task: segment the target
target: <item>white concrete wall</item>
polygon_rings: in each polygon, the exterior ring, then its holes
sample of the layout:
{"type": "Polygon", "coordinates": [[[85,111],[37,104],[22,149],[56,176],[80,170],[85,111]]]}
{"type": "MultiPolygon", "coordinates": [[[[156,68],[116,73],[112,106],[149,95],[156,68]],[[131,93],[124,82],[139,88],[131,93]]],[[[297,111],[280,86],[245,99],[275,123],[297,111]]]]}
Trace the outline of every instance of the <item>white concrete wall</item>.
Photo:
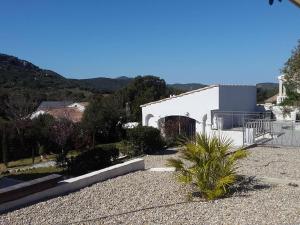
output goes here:
{"type": "MultiPolygon", "coordinates": [[[[212,120],[212,110],[236,112],[256,112],[257,108],[256,101],[256,86],[236,85],[217,85],[198,90],[197,90],[184,94],[159,101],[142,106],[142,113],[143,125],[146,125],[158,128],[158,123],[159,119],[172,115],[185,116],[192,118],[196,120],[196,132],[201,133],[203,129],[202,123],[204,115],[207,115],[206,126],[206,133],[209,134],[215,131],[211,130],[212,120]]],[[[243,132],[239,131],[222,131],[222,134],[231,138],[236,146],[239,146],[243,144],[243,132]]],[[[232,123],[231,118],[230,121],[232,123]]]]}
{"type": "Polygon", "coordinates": [[[215,110],[218,109],[219,103],[219,89],[218,85],[213,87],[210,87],[204,90],[199,91],[195,91],[192,93],[174,97],[155,103],[146,105],[147,106],[142,107],[142,113],[143,125],[152,126],[158,128],[158,120],[167,116],[177,115],[180,116],[186,116],[192,118],[196,120],[196,127],[199,132],[202,130],[202,125],[201,125],[203,117],[207,114],[207,120],[208,126],[210,122],[211,110],[215,110]],[[148,124],[146,124],[146,119],[147,115],[154,115],[149,120],[148,124]]]}
{"type": "Polygon", "coordinates": [[[235,147],[239,147],[243,146],[243,131],[225,130],[227,131],[222,131],[220,132],[221,136],[223,136],[232,140],[235,147]]]}
{"type": "Polygon", "coordinates": [[[209,128],[208,128],[206,133],[208,134],[206,135],[221,137],[227,138],[232,140],[233,142],[233,146],[235,147],[239,147],[243,146],[243,131],[229,130],[212,130],[209,128]]]}
{"type": "Polygon", "coordinates": [[[285,114],[283,113],[284,109],[284,107],[282,106],[273,106],[269,108],[273,113],[275,116],[276,120],[282,121],[280,120],[292,121],[296,121],[297,114],[300,114],[300,112],[298,108],[290,106],[286,106],[286,107],[290,112],[285,114]]]}
{"type": "Polygon", "coordinates": [[[0,213],[8,211],[41,201],[62,195],[78,190],[96,183],[102,181],[118,176],[126,174],[132,172],[145,169],[144,159],[135,159],[129,161],[112,166],[80,176],[73,178],[61,181],[58,186],[39,192],[35,193],[19,199],[1,204],[0,207],[0,213]]]}
{"type": "Polygon", "coordinates": [[[220,91],[219,111],[236,111],[255,112],[256,110],[256,86],[236,85],[220,85],[219,89],[220,91]]]}

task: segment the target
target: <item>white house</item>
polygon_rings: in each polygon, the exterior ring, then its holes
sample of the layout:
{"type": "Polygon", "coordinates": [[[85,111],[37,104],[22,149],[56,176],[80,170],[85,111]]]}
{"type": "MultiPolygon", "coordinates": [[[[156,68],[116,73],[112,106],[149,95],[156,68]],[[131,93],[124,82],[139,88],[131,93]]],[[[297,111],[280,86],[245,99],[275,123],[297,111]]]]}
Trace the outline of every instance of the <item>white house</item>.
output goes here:
{"type": "Polygon", "coordinates": [[[256,103],[256,86],[240,85],[212,85],[207,87],[195,90],[150,103],[142,105],[142,122],[144,126],[151,126],[160,129],[164,135],[166,131],[166,123],[172,121],[172,118],[179,118],[179,125],[175,128],[179,130],[185,129],[186,133],[191,134],[204,132],[208,134],[216,133],[220,135],[224,135],[233,139],[235,145],[242,145],[244,142],[243,134],[242,127],[245,119],[257,118],[260,113],[258,110],[256,103]],[[181,126],[180,122],[180,118],[182,118],[184,122],[184,127],[181,126]]]}
{"type": "MultiPolygon", "coordinates": [[[[284,107],[280,105],[287,97],[285,83],[285,74],[278,76],[279,93],[277,95],[277,99],[276,104],[271,104],[272,100],[269,104],[268,102],[269,98],[265,104],[265,108],[272,111],[276,120],[283,121],[285,120],[290,121],[295,121],[299,120],[299,117],[300,113],[299,108],[292,106],[286,106],[284,107]]],[[[300,93],[300,89],[297,89],[297,92],[300,93]]],[[[276,97],[274,96],[269,99],[276,97]]]]}
{"type": "Polygon", "coordinates": [[[33,119],[39,117],[40,115],[47,114],[51,115],[55,118],[65,118],[70,120],[76,123],[81,121],[84,112],[89,103],[87,102],[77,102],[73,103],[68,101],[43,101],[37,109],[37,110],[30,115],[30,119],[33,119]]]}

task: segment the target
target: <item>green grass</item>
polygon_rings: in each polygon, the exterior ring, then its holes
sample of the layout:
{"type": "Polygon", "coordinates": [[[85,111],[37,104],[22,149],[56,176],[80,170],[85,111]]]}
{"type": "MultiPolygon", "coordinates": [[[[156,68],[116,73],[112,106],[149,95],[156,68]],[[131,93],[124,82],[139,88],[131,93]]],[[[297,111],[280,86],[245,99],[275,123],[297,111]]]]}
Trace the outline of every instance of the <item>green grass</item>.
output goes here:
{"type": "MultiPolygon", "coordinates": [[[[13,161],[10,161],[8,164],[8,168],[17,168],[27,166],[31,166],[32,164],[32,158],[30,157],[31,158],[26,158],[13,161]]],[[[52,160],[54,160],[56,156],[55,154],[51,154],[46,157],[48,158],[42,161],[41,160],[40,156],[36,156],[34,162],[35,164],[52,160]]],[[[4,166],[3,162],[2,164],[1,162],[0,167],[4,166]]]]}
{"type": "Polygon", "coordinates": [[[43,177],[48,175],[55,174],[63,174],[63,169],[58,167],[46,167],[42,168],[38,168],[30,169],[25,171],[17,172],[12,174],[2,175],[0,178],[6,176],[4,177],[16,179],[18,180],[27,181],[43,177]]]}
{"type": "MultiPolygon", "coordinates": [[[[43,168],[38,168],[30,169],[12,174],[6,174],[0,175],[0,178],[4,176],[25,181],[35,179],[55,173],[63,174],[63,170],[62,168],[54,167],[45,167],[43,168]]],[[[32,159],[30,156],[29,158],[19,159],[20,160],[10,161],[8,164],[8,168],[11,169],[19,169],[17,168],[27,167],[32,165],[32,159]]],[[[36,156],[34,162],[35,164],[52,160],[56,160],[56,154],[49,154],[46,159],[42,161],[40,158],[40,156],[36,156]]],[[[83,151],[76,150],[72,150],[68,152],[67,156],[68,158],[77,156],[83,151]]],[[[120,141],[115,143],[100,144],[96,146],[98,147],[102,147],[103,148],[111,146],[115,146],[118,148],[120,144],[120,141]]],[[[6,168],[4,164],[0,162],[0,172],[7,170],[4,168],[6,168]]]]}
{"type": "Polygon", "coordinates": [[[99,144],[95,146],[97,147],[103,148],[108,147],[118,147],[121,142],[113,142],[113,143],[99,144]]]}
{"type": "MultiPolygon", "coordinates": [[[[29,158],[25,158],[13,161],[8,162],[8,168],[13,168],[15,169],[27,166],[29,166],[33,165],[32,163],[32,159],[30,156],[29,158]]],[[[40,156],[36,156],[34,160],[34,164],[41,163],[41,162],[45,162],[53,160],[55,160],[57,155],[55,154],[49,154],[48,156],[47,154],[47,159],[41,160],[40,156]]],[[[73,150],[68,152],[67,157],[75,157],[80,154],[80,151],[76,150],[73,150]]],[[[3,168],[4,166],[4,164],[2,163],[0,163],[0,168],[3,168]]]]}
{"type": "Polygon", "coordinates": [[[68,158],[73,157],[75,157],[79,155],[82,151],[76,150],[72,150],[68,152],[67,155],[68,158]]]}

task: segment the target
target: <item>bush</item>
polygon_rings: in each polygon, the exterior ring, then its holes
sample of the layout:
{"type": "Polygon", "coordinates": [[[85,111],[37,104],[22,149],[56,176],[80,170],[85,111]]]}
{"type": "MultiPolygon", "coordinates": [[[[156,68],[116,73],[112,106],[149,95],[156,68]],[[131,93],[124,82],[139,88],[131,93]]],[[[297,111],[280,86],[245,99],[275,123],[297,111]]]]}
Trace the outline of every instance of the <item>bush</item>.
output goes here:
{"type": "Polygon", "coordinates": [[[232,153],[228,153],[232,146],[232,141],[224,138],[220,139],[217,136],[209,137],[205,135],[197,135],[195,141],[187,141],[181,153],[182,153],[179,159],[168,159],[168,165],[175,167],[178,172],[178,178],[180,182],[187,183],[195,183],[204,198],[209,199],[209,200],[221,197],[228,193],[228,188],[234,184],[236,180],[236,161],[242,158],[246,157],[246,151],[241,149],[238,150],[232,153]]]}
{"type": "Polygon", "coordinates": [[[117,145],[119,146],[117,146],[120,152],[121,153],[125,156],[130,156],[128,157],[136,156],[141,154],[139,149],[135,147],[132,143],[126,140],[124,140],[117,145]]]}
{"type": "Polygon", "coordinates": [[[77,156],[75,159],[71,159],[69,165],[69,172],[73,175],[79,175],[87,173],[92,171],[101,169],[112,165],[119,155],[119,151],[117,148],[113,147],[106,147],[104,148],[96,148],[92,150],[86,151],[77,156]]]}
{"type": "Polygon", "coordinates": [[[137,126],[137,127],[130,129],[127,130],[127,136],[129,147],[133,148],[132,149],[132,155],[140,155],[145,153],[147,154],[151,154],[156,152],[160,150],[164,147],[165,144],[158,129],[152,127],[142,126],[137,126]]]}

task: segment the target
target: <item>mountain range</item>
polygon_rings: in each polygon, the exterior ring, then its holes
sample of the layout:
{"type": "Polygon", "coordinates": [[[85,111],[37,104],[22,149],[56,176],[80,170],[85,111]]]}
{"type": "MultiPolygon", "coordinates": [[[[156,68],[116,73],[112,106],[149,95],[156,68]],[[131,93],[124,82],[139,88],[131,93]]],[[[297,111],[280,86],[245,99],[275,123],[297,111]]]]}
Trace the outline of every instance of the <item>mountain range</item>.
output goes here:
{"type": "MultiPolygon", "coordinates": [[[[5,88],[18,88],[41,89],[62,89],[77,90],[91,92],[113,92],[124,87],[130,83],[135,78],[130,78],[125,76],[114,78],[101,77],[85,79],[69,79],[51,70],[42,69],[28,61],[17,58],[17,57],[4,54],[0,54],[0,87],[5,88]]],[[[204,87],[207,85],[200,83],[191,83],[183,84],[178,83],[174,84],[169,84],[167,86],[184,91],[188,91],[204,87]]],[[[271,93],[275,93],[278,86],[278,83],[257,83],[257,88],[271,93]]]]}

